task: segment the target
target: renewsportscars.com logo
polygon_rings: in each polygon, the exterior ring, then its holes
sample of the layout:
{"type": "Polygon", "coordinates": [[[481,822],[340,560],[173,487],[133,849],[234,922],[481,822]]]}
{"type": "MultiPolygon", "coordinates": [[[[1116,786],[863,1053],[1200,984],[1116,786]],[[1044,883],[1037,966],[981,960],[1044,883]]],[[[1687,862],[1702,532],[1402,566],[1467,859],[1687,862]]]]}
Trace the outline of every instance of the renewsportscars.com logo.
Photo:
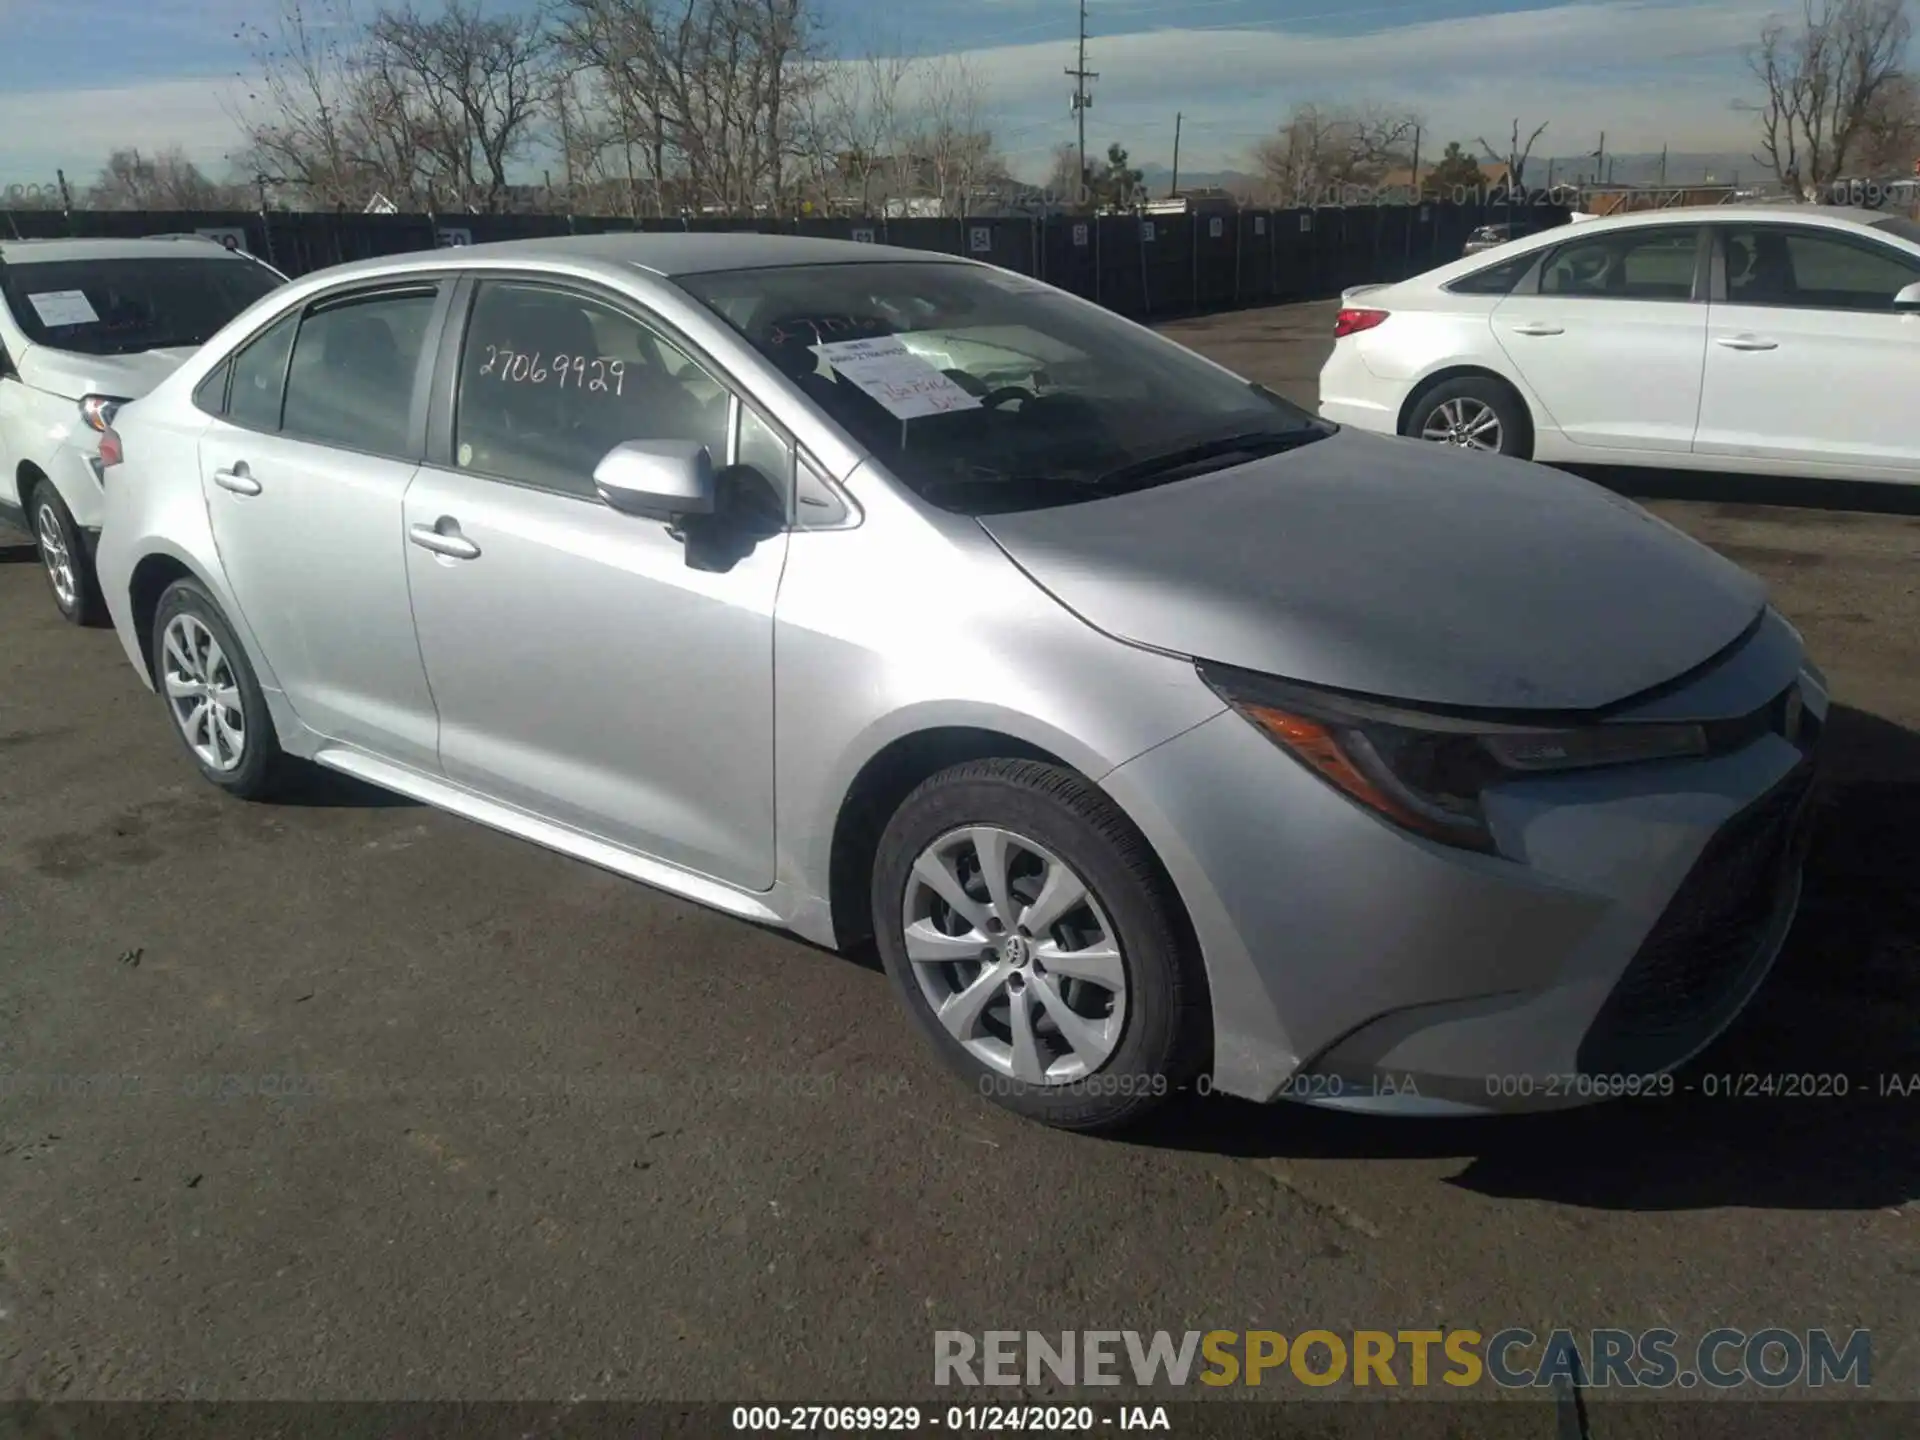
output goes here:
{"type": "Polygon", "coordinates": [[[1571,1380],[1593,1389],[1708,1389],[1867,1386],[1871,1384],[1871,1333],[1856,1329],[1840,1339],[1825,1329],[1715,1329],[1688,1343],[1672,1329],[1555,1330],[1542,1337],[1527,1329],[1509,1328],[1487,1335],[1475,1330],[1306,1330],[1290,1336],[1276,1331],[1199,1331],[934,1332],[934,1380],[940,1386],[1086,1385],[1257,1387],[1268,1385],[1468,1388],[1489,1383],[1504,1389],[1548,1387],[1571,1380]]]}

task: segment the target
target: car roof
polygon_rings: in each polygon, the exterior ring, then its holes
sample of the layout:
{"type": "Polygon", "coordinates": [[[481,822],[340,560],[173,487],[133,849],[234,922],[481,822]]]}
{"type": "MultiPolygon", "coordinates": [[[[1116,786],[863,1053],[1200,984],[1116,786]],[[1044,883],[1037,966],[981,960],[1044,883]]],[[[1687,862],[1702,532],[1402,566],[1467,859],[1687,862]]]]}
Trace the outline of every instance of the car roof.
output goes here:
{"type": "MultiPolygon", "coordinates": [[[[1796,204],[1789,202],[1755,203],[1733,203],[1670,207],[1657,210],[1625,211],[1581,221],[1582,234],[1616,228],[1673,224],[1697,224],[1707,221],[1737,223],[1758,220],[1776,223],[1799,223],[1872,225],[1894,217],[1888,212],[1859,207],[1796,204]]],[[[1556,234],[1560,227],[1555,226],[1545,233],[1556,234]]]]}
{"type": "Polygon", "coordinates": [[[216,258],[235,254],[210,237],[183,234],[127,239],[69,239],[0,240],[0,263],[11,264],[71,262],[90,260],[117,260],[177,257],[182,253],[181,242],[195,242],[193,254],[216,258]]]}
{"type": "Polygon", "coordinates": [[[626,232],[497,242],[385,256],[331,267],[323,272],[329,279],[346,279],[355,274],[381,275],[446,268],[450,265],[579,264],[630,266],[665,277],[788,266],[888,262],[977,264],[950,254],[846,240],[743,232],[690,232],[634,233],[626,232]]]}

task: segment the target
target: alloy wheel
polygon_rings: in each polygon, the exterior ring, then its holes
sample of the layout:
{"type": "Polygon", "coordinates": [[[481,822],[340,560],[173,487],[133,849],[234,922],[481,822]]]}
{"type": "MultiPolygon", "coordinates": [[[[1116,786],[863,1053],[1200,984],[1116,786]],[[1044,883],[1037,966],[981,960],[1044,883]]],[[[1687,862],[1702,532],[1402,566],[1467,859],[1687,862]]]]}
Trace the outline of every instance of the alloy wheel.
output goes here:
{"type": "Polygon", "coordinates": [[[1463,396],[1444,401],[1430,412],[1421,432],[1421,438],[1428,441],[1488,452],[1500,452],[1503,436],[1499,417],[1492,407],[1478,400],[1463,396]]]}
{"type": "Polygon", "coordinates": [[[195,755],[213,771],[224,773],[237,769],[244,756],[246,739],[245,716],[237,678],[214,633],[196,616],[182,613],[173,617],[164,630],[162,672],[164,689],[177,725],[195,755]]]}
{"type": "Polygon", "coordinates": [[[1040,845],[1003,828],[980,825],[953,831],[927,847],[914,862],[904,902],[904,949],[922,994],[942,1025],[977,1060],[1001,1074],[1038,1087],[1067,1084],[1095,1073],[1111,1058],[1124,1030],[1128,994],[1125,962],[1111,925],[1087,884],[1072,868],[1040,845]]]}
{"type": "Polygon", "coordinates": [[[37,538],[42,558],[57,599],[63,609],[72,610],[79,599],[79,583],[59,515],[51,504],[43,501],[37,508],[36,521],[37,538]]]}

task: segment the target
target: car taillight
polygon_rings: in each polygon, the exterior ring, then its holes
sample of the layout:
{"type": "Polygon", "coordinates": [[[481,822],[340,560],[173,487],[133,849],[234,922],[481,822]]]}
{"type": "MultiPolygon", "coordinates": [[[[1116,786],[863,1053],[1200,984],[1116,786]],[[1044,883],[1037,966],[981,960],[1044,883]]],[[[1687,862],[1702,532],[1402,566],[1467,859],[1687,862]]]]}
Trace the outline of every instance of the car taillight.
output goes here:
{"type": "Polygon", "coordinates": [[[1376,328],[1389,318],[1389,312],[1371,309],[1343,308],[1338,314],[1335,325],[1335,338],[1337,339],[1376,328]]]}
{"type": "Polygon", "coordinates": [[[121,437],[109,427],[103,431],[98,446],[98,460],[102,470],[121,465],[124,460],[124,453],[121,437]]]}
{"type": "Polygon", "coordinates": [[[104,433],[109,431],[112,421],[119,408],[128,402],[125,398],[90,393],[79,401],[80,412],[84,422],[94,431],[104,433]]]}

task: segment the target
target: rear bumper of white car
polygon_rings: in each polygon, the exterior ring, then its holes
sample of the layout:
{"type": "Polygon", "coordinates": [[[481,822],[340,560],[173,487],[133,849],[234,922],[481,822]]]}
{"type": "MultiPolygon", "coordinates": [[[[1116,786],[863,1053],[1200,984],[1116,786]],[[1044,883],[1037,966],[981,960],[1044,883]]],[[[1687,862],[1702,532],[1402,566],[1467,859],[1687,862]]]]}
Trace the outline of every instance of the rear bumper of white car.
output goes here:
{"type": "Polygon", "coordinates": [[[1402,382],[1382,380],[1367,367],[1362,358],[1360,344],[1350,340],[1339,341],[1321,373],[1319,415],[1329,421],[1380,434],[1398,434],[1400,408],[1405,398],[1405,386],[1402,382]]]}

